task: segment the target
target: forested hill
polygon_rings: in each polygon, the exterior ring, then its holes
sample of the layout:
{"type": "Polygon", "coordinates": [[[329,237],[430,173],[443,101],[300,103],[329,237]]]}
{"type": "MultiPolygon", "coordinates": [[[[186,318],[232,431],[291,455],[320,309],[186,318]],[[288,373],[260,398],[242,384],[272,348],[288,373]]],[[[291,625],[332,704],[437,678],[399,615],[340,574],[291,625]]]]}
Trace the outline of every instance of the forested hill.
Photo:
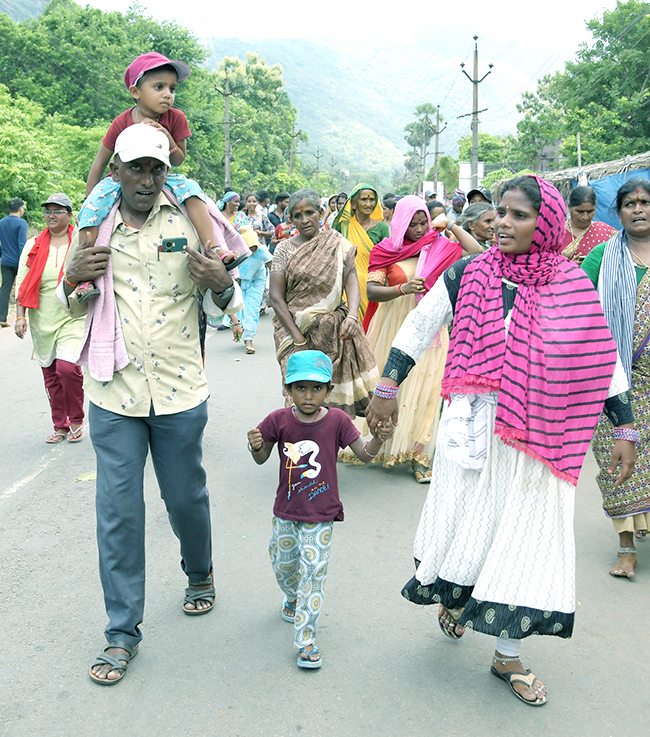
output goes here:
{"type": "MultiPolygon", "coordinates": [[[[309,147],[303,146],[303,157],[308,163],[317,147],[328,154],[320,162],[325,169],[332,153],[340,167],[385,174],[404,164],[404,126],[414,118],[415,107],[424,102],[441,104],[441,115],[450,122],[441,137],[441,152],[452,154],[457,152],[457,141],[470,132],[470,118],[456,118],[471,111],[472,86],[461,70],[460,63],[464,60],[471,74],[473,42],[470,34],[458,28],[440,28],[435,42],[428,36],[415,37],[407,43],[377,46],[370,40],[354,43],[335,37],[319,37],[314,41],[284,39],[245,41],[233,38],[212,38],[213,55],[207,62],[217,66],[225,55],[245,58],[246,52],[256,52],[270,64],[281,63],[287,92],[299,112],[299,127],[309,134],[309,147]]],[[[488,63],[495,62],[494,70],[480,86],[480,108],[489,108],[482,116],[481,130],[496,134],[515,132],[518,115],[515,104],[521,91],[534,86],[533,81],[548,57],[548,50],[536,49],[524,43],[480,37],[480,76],[486,72],[488,63]]]]}

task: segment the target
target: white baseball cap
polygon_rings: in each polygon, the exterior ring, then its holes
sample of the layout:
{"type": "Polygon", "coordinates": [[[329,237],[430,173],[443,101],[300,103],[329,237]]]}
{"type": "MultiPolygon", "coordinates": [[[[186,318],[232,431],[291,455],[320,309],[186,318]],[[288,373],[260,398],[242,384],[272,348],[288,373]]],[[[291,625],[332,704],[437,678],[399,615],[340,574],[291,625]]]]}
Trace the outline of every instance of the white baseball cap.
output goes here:
{"type": "Polygon", "coordinates": [[[141,158],[154,158],[162,162],[170,168],[169,154],[170,155],[169,141],[166,135],[152,126],[145,124],[134,124],[122,131],[116,139],[114,151],[115,155],[119,155],[121,161],[126,162],[141,158]]]}

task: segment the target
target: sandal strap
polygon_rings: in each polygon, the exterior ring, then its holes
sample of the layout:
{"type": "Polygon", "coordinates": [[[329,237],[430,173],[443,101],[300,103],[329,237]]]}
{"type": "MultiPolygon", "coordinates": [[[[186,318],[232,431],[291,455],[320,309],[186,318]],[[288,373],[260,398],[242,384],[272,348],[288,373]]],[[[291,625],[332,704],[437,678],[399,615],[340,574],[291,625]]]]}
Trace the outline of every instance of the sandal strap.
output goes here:
{"type": "Polygon", "coordinates": [[[116,670],[121,672],[125,672],[131,658],[128,654],[124,653],[114,656],[115,655],[102,654],[96,657],[95,662],[92,664],[91,669],[99,665],[104,665],[106,664],[111,666],[111,670],[116,670]],[[120,662],[124,660],[126,663],[120,662]]]}
{"type": "Polygon", "coordinates": [[[636,549],[633,546],[632,548],[626,547],[618,547],[618,554],[620,555],[627,554],[631,554],[636,555],[637,553],[636,549]]]}
{"type": "Polygon", "coordinates": [[[534,693],[533,684],[537,679],[536,675],[529,670],[524,673],[515,673],[517,672],[510,673],[506,672],[501,675],[506,677],[511,685],[514,683],[522,683],[528,686],[529,690],[534,693]]]}
{"type": "Polygon", "coordinates": [[[300,648],[299,652],[308,656],[307,660],[312,654],[319,654],[319,650],[317,646],[314,645],[312,650],[307,653],[305,650],[305,647],[300,648]]]}
{"type": "Polygon", "coordinates": [[[216,591],[214,587],[199,591],[188,587],[185,591],[185,599],[184,603],[190,603],[194,604],[198,601],[203,600],[207,601],[211,599],[214,601],[216,597],[216,591]]]}

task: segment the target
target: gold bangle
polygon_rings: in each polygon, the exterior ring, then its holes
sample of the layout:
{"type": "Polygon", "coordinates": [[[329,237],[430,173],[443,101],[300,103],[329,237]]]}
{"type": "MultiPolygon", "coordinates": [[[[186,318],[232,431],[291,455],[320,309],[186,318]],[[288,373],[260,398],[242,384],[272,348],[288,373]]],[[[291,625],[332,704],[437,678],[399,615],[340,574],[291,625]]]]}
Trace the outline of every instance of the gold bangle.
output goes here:
{"type": "Polygon", "coordinates": [[[27,321],[26,317],[19,316],[15,318],[16,323],[19,320],[24,320],[26,323],[27,321]]]}
{"type": "Polygon", "coordinates": [[[308,341],[306,340],[300,343],[295,343],[295,340],[294,342],[294,346],[296,347],[300,347],[306,345],[308,341]]]}
{"type": "Polygon", "coordinates": [[[66,283],[70,286],[74,288],[76,288],[77,284],[75,284],[69,281],[68,277],[67,279],[67,274],[64,274],[64,279],[66,283]]]}

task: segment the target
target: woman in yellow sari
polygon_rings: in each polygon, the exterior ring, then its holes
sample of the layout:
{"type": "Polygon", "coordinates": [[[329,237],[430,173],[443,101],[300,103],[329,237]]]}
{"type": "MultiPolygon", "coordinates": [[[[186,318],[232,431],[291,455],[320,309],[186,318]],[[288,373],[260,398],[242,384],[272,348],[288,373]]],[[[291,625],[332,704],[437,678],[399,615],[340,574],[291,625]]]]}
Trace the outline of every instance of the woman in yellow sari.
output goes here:
{"type": "Polygon", "coordinates": [[[369,184],[361,183],[354,188],[345,204],[334,220],[333,229],[336,230],[357,247],[355,263],[361,295],[359,310],[359,320],[363,322],[368,303],[366,288],[370,253],[374,245],[386,238],[390,237],[390,228],[383,220],[383,215],[377,190],[369,184]]]}

